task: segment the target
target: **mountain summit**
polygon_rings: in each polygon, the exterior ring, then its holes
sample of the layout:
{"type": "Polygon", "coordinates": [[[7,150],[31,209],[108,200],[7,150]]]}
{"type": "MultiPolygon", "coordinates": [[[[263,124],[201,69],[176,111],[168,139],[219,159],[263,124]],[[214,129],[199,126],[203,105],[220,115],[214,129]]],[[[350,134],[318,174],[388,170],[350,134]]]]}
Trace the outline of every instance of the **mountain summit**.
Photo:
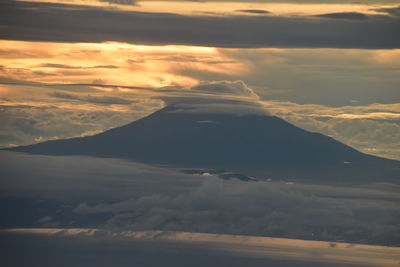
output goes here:
{"type": "Polygon", "coordinates": [[[246,114],[240,115],[217,113],[194,113],[189,109],[183,110],[173,105],[164,108],[146,117],[124,126],[112,129],[96,135],[79,138],[49,141],[37,144],[12,148],[10,150],[36,154],[57,155],[87,155],[101,157],[126,158],[141,162],[167,165],[182,168],[197,168],[220,169],[240,172],[260,178],[272,178],[299,180],[339,181],[384,181],[397,179],[400,172],[400,162],[364,154],[327,136],[317,133],[308,132],[274,116],[246,114]]]}

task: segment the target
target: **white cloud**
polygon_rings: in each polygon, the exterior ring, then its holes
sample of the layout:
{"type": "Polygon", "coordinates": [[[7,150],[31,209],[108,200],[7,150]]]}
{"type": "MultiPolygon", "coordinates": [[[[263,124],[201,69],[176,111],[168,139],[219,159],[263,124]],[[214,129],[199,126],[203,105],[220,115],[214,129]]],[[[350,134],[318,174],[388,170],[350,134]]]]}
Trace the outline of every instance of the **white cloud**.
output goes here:
{"type": "Polygon", "coordinates": [[[258,100],[258,95],[241,80],[235,81],[214,81],[210,82],[206,81],[200,82],[200,84],[192,87],[190,90],[210,93],[214,93],[218,95],[224,95],[243,96],[252,97],[258,100]]]}
{"type": "Polygon", "coordinates": [[[396,159],[400,159],[400,123],[399,125],[400,104],[374,104],[363,106],[353,106],[331,107],[320,105],[301,105],[290,102],[270,101],[263,102],[265,108],[275,115],[281,117],[294,124],[304,129],[315,132],[319,132],[323,134],[331,136],[344,143],[352,146],[365,153],[396,159]]]}
{"type": "MultiPolygon", "coordinates": [[[[34,100],[29,102],[4,102],[0,104],[0,122],[2,126],[0,130],[0,146],[5,147],[12,145],[25,145],[45,141],[51,139],[62,139],[80,136],[90,135],[129,123],[146,115],[160,108],[160,101],[148,99],[142,99],[142,102],[135,102],[127,99],[122,103],[123,98],[107,97],[94,97],[73,95],[78,99],[82,98],[83,103],[69,103],[70,99],[65,99],[66,102],[55,102],[51,103],[38,100],[34,100]],[[110,105],[110,102],[119,103],[115,104],[110,105]],[[133,103],[127,105],[128,101],[133,103]],[[96,102],[96,104],[87,102],[96,102]]],[[[69,96],[69,94],[63,94],[63,96],[69,96]]]]}

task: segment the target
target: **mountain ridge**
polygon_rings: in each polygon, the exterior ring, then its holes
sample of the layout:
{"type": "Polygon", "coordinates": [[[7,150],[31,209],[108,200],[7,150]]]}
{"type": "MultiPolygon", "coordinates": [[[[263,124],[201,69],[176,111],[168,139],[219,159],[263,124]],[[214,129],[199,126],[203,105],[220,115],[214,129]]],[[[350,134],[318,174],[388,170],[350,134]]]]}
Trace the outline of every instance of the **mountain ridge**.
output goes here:
{"type": "Polygon", "coordinates": [[[97,135],[68,139],[47,141],[42,143],[12,148],[7,150],[50,155],[84,155],[101,157],[124,158],[146,163],[159,164],[164,164],[175,167],[192,168],[224,169],[244,173],[262,178],[268,177],[277,178],[303,179],[370,180],[376,180],[397,179],[400,171],[400,162],[365,154],[330,137],[317,133],[309,132],[291,124],[275,116],[247,114],[197,113],[191,113],[190,109],[182,110],[176,106],[172,105],[157,111],[148,116],[123,126],[111,129],[97,135]]]}

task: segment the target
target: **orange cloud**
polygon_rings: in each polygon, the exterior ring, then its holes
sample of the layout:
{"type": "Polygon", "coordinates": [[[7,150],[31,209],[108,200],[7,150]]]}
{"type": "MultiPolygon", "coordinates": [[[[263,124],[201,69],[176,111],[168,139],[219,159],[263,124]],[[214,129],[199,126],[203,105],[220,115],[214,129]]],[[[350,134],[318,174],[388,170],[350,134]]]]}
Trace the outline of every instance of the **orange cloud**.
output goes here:
{"type": "Polygon", "coordinates": [[[42,82],[73,83],[90,83],[101,78],[104,83],[112,84],[146,86],[154,88],[173,85],[192,86],[198,83],[197,79],[176,73],[176,69],[192,69],[220,73],[239,73],[245,70],[243,66],[227,57],[220,54],[219,50],[209,47],[179,46],[156,46],[134,45],[122,43],[76,43],[72,44],[62,43],[31,42],[15,41],[0,41],[1,52],[3,56],[1,73],[3,77],[14,79],[42,82]]]}

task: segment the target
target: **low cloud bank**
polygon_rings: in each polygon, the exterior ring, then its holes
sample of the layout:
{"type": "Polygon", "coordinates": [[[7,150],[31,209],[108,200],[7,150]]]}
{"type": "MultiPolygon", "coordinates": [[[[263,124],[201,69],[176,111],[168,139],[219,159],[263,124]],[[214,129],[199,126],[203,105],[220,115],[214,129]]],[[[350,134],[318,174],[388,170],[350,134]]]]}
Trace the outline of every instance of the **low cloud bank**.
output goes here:
{"type": "Polygon", "coordinates": [[[263,236],[280,236],[292,238],[357,242],[396,245],[400,242],[399,227],[396,223],[400,217],[400,210],[394,200],[384,200],[352,198],[350,192],[344,197],[337,197],[317,196],[317,190],[309,192],[290,189],[291,184],[283,187],[279,184],[263,182],[245,183],[229,183],[214,179],[207,179],[201,186],[187,193],[171,196],[160,194],[149,195],[110,204],[106,203],[94,205],[83,203],[76,207],[74,212],[80,214],[94,214],[109,213],[113,215],[103,226],[112,229],[147,230],[165,230],[216,233],[239,234],[263,236]]]}
{"type": "Polygon", "coordinates": [[[242,182],[236,179],[224,180],[211,176],[192,175],[180,173],[176,170],[156,167],[124,160],[70,156],[62,157],[31,155],[9,152],[0,152],[1,177],[0,212],[4,215],[0,221],[1,227],[90,227],[121,231],[164,230],[270,236],[333,241],[342,240],[352,242],[396,245],[400,244],[399,226],[400,210],[399,184],[372,184],[347,187],[341,186],[302,184],[294,184],[277,181],[267,182],[242,182]]]}

